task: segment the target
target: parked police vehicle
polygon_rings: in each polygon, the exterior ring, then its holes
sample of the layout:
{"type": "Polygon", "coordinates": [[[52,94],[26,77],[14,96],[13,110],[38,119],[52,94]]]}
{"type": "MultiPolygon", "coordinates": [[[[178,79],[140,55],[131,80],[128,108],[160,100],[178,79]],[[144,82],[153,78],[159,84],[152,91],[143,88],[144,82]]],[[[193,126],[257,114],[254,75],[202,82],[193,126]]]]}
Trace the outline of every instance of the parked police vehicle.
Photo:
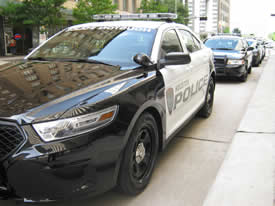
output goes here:
{"type": "Polygon", "coordinates": [[[250,38],[246,39],[250,48],[251,46],[253,49],[253,54],[252,65],[255,66],[259,66],[261,64],[263,57],[263,50],[262,50],[260,45],[258,43],[256,39],[253,39],[250,38]]]}
{"type": "Polygon", "coordinates": [[[208,117],[212,110],[215,86],[215,72],[212,51],[204,46],[194,33],[184,25],[172,23],[173,14],[137,14],[129,16],[113,15],[97,15],[96,20],[141,19],[168,19],[170,23],[163,21],[135,21],[131,20],[117,21],[103,21],[72,26],[58,33],[29,54],[24,62],[2,65],[0,69],[0,156],[1,160],[0,173],[0,195],[5,198],[23,198],[27,201],[53,201],[99,194],[117,186],[126,194],[135,195],[143,191],[148,184],[151,177],[158,153],[163,150],[174,135],[184,125],[197,113],[204,117],[208,117]]]}
{"type": "Polygon", "coordinates": [[[230,35],[224,35],[220,36],[214,36],[209,38],[204,42],[207,47],[212,49],[214,53],[214,62],[217,74],[217,76],[231,76],[238,77],[241,81],[245,82],[249,73],[251,73],[252,65],[252,60],[253,56],[252,52],[253,48],[248,46],[247,41],[243,38],[238,36],[230,35]]]}

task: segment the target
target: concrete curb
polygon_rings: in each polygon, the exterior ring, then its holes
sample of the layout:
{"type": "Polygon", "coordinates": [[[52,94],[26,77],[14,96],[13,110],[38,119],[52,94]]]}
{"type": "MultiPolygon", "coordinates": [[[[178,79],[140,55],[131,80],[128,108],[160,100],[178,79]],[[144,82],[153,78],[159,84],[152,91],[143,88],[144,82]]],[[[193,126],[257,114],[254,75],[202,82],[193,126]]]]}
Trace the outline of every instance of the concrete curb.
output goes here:
{"type": "Polygon", "coordinates": [[[273,192],[274,176],[274,157],[275,135],[275,91],[275,68],[272,67],[275,65],[275,55],[271,55],[266,65],[253,96],[249,104],[246,112],[242,120],[238,130],[234,137],[224,161],[217,175],[216,179],[205,200],[203,206],[257,206],[261,205],[266,206],[273,206],[274,190],[273,192]]]}

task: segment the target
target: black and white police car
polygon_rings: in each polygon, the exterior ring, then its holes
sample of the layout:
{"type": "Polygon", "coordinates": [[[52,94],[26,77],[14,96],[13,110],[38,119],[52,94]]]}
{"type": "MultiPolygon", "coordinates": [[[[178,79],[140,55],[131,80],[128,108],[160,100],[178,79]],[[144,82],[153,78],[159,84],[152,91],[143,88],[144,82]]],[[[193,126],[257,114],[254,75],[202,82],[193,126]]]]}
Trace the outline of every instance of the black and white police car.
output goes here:
{"type": "Polygon", "coordinates": [[[30,201],[43,201],[60,200],[98,194],[117,186],[125,193],[134,195],[143,191],[148,184],[151,177],[158,153],[163,150],[174,135],[197,113],[204,117],[208,117],[212,110],[215,86],[215,72],[212,53],[186,26],[170,22],[174,14],[137,14],[129,16],[113,15],[97,15],[96,20],[141,19],[168,19],[168,21],[135,21],[131,20],[117,21],[103,21],[73,26],[60,32],[33,51],[21,62],[5,64],[0,67],[0,194],[1,198],[15,198],[30,201]]]}

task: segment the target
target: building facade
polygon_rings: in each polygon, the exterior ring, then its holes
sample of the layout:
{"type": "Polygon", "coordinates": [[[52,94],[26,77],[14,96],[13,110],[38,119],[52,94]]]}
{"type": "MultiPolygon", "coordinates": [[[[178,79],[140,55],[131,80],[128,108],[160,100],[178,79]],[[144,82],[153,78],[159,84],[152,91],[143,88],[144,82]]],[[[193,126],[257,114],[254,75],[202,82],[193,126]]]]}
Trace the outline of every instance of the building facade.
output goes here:
{"type": "Polygon", "coordinates": [[[229,28],[230,22],[230,0],[184,0],[183,3],[187,3],[188,4],[189,14],[189,22],[188,26],[195,32],[198,33],[223,33],[226,28],[229,28]],[[207,17],[207,21],[201,21],[199,17],[203,17],[201,16],[205,16],[207,17]]]}

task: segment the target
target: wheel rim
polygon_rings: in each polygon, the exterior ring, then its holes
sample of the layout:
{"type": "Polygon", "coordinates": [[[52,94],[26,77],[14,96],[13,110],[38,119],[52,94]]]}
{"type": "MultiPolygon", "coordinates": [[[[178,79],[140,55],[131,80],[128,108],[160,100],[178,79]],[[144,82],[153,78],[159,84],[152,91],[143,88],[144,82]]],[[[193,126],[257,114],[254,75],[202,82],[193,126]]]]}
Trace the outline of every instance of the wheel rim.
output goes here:
{"type": "Polygon", "coordinates": [[[150,166],[152,161],[152,136],[149,128],[142,128],[139,133],[134,145],[135,145],[133,149],[132,156],[131,161],[132,159],[131,170],[131,175],[134,180],[140,183],[142,183],[143,178],[147,175],[150,170],[150,166]]]}

